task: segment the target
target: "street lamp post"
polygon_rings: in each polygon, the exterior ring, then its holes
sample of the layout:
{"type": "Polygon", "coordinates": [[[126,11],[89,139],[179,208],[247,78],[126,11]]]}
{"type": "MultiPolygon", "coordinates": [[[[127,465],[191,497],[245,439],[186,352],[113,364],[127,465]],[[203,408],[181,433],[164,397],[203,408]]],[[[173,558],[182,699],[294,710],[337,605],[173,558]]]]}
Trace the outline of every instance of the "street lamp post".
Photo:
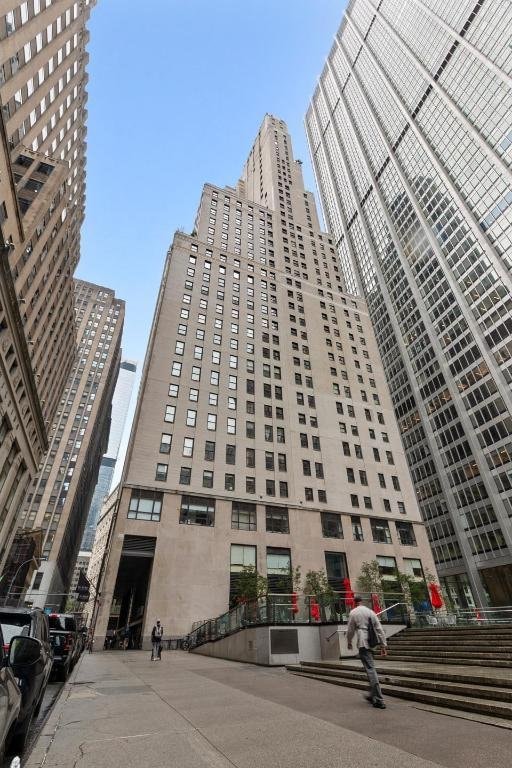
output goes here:
{"type": "MultiPolygon", "coordinates": [[[[21,563],[17,569],[11,582],[5,598],[4,605],[9,597],[13,585],[21,568],[25,565],[34,561],[36,565],[36,568],[39,568],[39,564],[33,555],[31,558],[21,563]]],[[[18,599],[19,601],[19,596],[18,599]]]]}

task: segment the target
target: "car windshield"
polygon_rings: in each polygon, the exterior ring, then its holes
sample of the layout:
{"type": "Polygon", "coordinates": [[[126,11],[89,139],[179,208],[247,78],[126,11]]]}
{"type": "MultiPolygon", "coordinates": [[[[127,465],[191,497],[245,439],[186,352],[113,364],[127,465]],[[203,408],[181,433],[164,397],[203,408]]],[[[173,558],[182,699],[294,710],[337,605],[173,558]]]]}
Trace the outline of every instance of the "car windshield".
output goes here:
{"type": "Polygon", "coordinates": [[[50,630],[65,631],[72,632],[76,631],[76,623],[74,617],[70,616],[61,615],[55,614],[50,614],[48,618],[49,618],[49,626],[50,630]]]}
{"type": "Polygon", "coordinates": [[[18,635],[29,635],[31,618],[30,615],[16,614],[11,614],[7,615],[2,613],[0,616],[0,623],[5,645],[9,645],[12,638],[18,635]]]}

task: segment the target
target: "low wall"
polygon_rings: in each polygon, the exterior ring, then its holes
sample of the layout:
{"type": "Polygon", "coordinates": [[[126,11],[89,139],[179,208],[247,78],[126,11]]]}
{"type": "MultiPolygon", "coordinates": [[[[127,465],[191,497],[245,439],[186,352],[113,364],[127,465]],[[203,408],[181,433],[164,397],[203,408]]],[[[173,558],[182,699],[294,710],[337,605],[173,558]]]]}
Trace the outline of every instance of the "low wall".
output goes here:
{"type": "MultiPolygon", "coordinates": [[[[231,635],[204,644],[192,650],[193,653],[214,657],[269,666],[276,666],[299,663],[301,661],[335,660],[357,656],[357,651],[348,649],[346,639],[347,624],[341,625],[272,626],[245,628],[231,635]]],[[[404,625],[384,625],[386,636],[390,637],[406,628],[404,625]]]]}
{"type": "MultiPolygon", "coordinates": [[[[349,650],[346,637],[347,631],[347,624],[341,624],[336,626],[328,626],[324,625],[318,627],[322,660],[338,660],[341,658],[352,658],[358,656],[358,652],[356,648],[349,650]]],[[[393,636],[406,628],[406,624],[384,624],[383,627],[387,638],[393,636]]]]}
{"type": "Polygon", "coordinates": [[[315,660],[321,658],[320,639],[317,626],[266,626],[246,628],[224,638],[211,642],[206,643],[192,650],[193,653],[220,658],[271,666],[276,666],[297,663],[301,660],[315,660]]]}

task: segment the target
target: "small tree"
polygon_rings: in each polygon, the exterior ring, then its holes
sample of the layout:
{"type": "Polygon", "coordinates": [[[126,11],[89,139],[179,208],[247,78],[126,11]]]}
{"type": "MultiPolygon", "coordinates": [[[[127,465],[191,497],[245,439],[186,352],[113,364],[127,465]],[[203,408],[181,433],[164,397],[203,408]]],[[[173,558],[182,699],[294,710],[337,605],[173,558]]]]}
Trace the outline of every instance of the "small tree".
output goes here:
{"type": "Polygon", "coordinates": [[[268,583],[266,577],[259,574],[254,566],[251,565],[243,567],[236,580],[235,597],[236,602],[245,602],[259,597],[267,593],[268,589],[268,583]]]}
{"type": "Polygon", "coordinates": [[[327,575],[324,570],[311,571],[311,570],[306,573],[303,586],[303,590],[304,594],[318,596],[325,595],[331,598],[334,596],[334,592],[328,581],[327,575]]]}
{"type": "Polygon", "coordinates": [[[379,564],[377,560],[373,560],[362,563],[359,576],[357,580],[357,586],[361,591],[369,593],[378,593],[383,592],[383,587],[379,564]]]}
{"type": "Polygon", "coordinates": [[[293,592],[301,592],[301,587],[302,577],[301,566],[296,566],[292,571],[292,586],[293,592]]]}

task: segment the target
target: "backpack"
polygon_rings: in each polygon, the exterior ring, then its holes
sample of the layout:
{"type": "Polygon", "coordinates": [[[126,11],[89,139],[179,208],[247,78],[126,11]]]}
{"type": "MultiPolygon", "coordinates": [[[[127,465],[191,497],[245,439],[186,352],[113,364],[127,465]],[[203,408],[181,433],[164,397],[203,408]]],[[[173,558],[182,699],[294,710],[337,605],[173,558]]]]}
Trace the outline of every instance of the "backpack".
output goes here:
{"type": "Polygon", "coordinates": [[[370,648],[373,648],[381,644],[380,643],[375,628],[374,622],[371,616],[368,621],[367,631],[368,637],[368,644],[370,648]]]}

